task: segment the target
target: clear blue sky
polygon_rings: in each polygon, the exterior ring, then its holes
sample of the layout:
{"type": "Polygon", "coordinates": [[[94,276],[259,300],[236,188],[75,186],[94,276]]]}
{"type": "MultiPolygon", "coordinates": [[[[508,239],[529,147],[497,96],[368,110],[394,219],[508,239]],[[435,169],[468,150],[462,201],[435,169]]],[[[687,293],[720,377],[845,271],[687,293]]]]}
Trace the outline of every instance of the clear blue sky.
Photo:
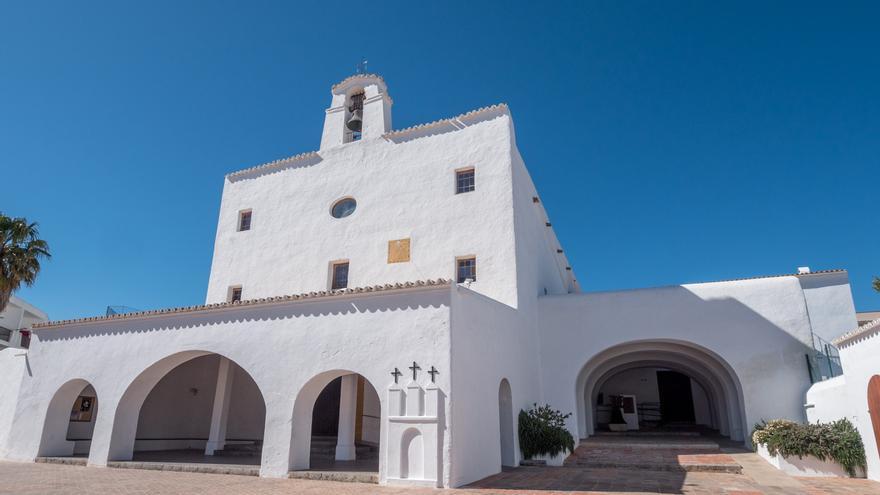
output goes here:
{"type": "Polygon", "coordinates": [[[617,2],[354,2],[139,2],[6,2],[0,23],[0,211],[39,222],[54,254],[34,287],[18,293],[58,318],[100,314],[109,303],[152,309],[204,302],[223,178],[227,172],[317,148],[330,85],[352,73],[361,56],[390,84],[397,128],[446,117],[500,101],[511,105],[520,147],[559,236],[585,290],[617,289],[791,272],[798,266],[850,269],[857,309],[880,309],[880,296],[870,290],[871,275],[880,273],[878,190],[880,183],[880,5],[876,2],[617,2]]]}

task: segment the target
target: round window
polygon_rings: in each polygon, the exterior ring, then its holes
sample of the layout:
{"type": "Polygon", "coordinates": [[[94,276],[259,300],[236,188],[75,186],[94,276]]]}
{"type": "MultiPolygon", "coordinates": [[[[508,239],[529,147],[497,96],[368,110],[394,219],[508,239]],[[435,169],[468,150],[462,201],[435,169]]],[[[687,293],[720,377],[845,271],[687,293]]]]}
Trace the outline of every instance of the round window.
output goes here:
{"type": "Polygon", "coordinates": [[[336,218],[343,218],[348,216],[352,214],[355,210],[357,205],[356,201],[352,198],[345,198],[336,202],[333,206],[331,210],[331,215],[336,218]]]}

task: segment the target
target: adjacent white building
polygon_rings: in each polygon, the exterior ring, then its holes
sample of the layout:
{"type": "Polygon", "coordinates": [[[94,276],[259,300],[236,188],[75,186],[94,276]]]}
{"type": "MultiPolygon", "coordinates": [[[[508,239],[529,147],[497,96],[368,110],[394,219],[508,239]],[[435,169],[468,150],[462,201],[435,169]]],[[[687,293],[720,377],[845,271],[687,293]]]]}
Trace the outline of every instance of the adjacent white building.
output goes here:
{"type": "Polygon", "coordinates": [[[4,310],[0,314],[0,349],[9,347],[18,348],[27,347],[30,335],[30,329],[34,324],[41,323],[48,321],[48,316],[43,311],[24,300],[12,294],[9,302],[4,310]]]}
{"type": "Polygon", "coordinates": [[[744,443],[753,424],[768,417],[805,420],[804,397],[814,380],[809,364],[817,338],[829,341],[857,324],[846,271],[835,270],[614,292],[583,293],[517,148],[511,112],[503,103],[407,129],[392,130],[392,98],[382,77],[361,73],[332,87],[319,149],[226,175],[205,305],[39,324],[27,355],[0,351],[0,373],[17,381],[16,387],[0,390],[0,402],[14,408],[7,426],[0,424],[0,457],[28,461],[47,456],[84,456],[90,466],[105,466],[151,453],[193,448],[215,456],[244,448],[258,455],[262,477],[372,462],[379,482],[454,487],[475,481],[520,461],[516,424],[518,411],[540,402],[573,414],[567,427],[581,439],[603,427],[609,394],[633,394],[646,421],[674,421],[709,427],[744,443]]]}

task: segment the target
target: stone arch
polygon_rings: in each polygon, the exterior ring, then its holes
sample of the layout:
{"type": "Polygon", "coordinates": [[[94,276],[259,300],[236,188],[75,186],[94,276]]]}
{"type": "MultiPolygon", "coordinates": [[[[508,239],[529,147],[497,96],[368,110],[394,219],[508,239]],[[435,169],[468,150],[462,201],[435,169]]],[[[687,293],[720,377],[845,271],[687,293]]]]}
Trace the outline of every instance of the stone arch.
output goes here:
{"type": "Polygon", "coordinates": [[[499,384],[498,403],[499,401],[499,422],[500,444],[501,466],[516,466],[515,451],[515,444],[514,437],[515,433],[511,387],[509,381],[504,377],[499,384]]]}
{"type": "MultiPolygon", "coordinates": [[[[363,377],[365,383],[364,388],[368,387],[375,393],[380,409],[380,416],[384,415],[384,403],[380,394],[371,381],[365,375],[349,370],[337,369],[319,373],[307,381],[300,389],[294,401],[289,458],[289,470],[307,470],[311,467],[312,433],[313,412],[316,401],[321,393],[330,383],[338,378],[352,375],[363,377]]],[[[382,472],[383,455],[384,446],[380,439],[379,472],[382,472]]],[[[378,423],[378,438],[382,439],[381,424],[381,419],[378,423]]]]}
{"type": "MultiPolygon", "coordinates": [[[[38,453],[39,457],[59,457],[70,456],[74,455],[75,442],[66,440],[70,424],[72,409],[80,394],[89,387],[95,387],[85,379],[77,378],[68,381],[61,385],[55,393],[49,403],[44,421],[38,453]]],[[[92,419],[93,425],[97,415],[97,399],[93,406],[92,419]]]]}
{"type": "Polygon", "coordinates": [[[714,415],[718,422],[718,429],[733,440],[744,441],[746,429],[742,387],[736,374],[725,360],[710,350],[689,342],[670,340],[639,340],[612,346],[595,355],[585,363],[577,377],[575,393],[579,436],[583,438],[593,434],[595,425],[593,405],[600,381],[606,380],[612,374],[628,367],[644,365],[648,363],[660,364],[670,368],[683,370],[689,375],[695,378],[711,397],[710,401],[714,404],[714,415]]]}
{"type": "Polygon", "coordinates": [[[148,396],[165,376],[181,365],[197,358],[214,355],[227,359],[243,370],[254,382],[265,407],[265,396],[260,386],[247,369],[241,366],[234,360],[220,353],[198,350],[191,350],[176,353],[165,357],[152,364],[139,373],[135,379],[127,386],[116,406],[111,432],[108,456],[108,460],[131,460],[133,456],[136,436],[141,409],[148,396]]]}
{"type": "Polygon", "coordinates": [[[404,431],[401,437],[400,460],[400,478],[421,479],[424,477],[424,442],[422,434],[417,428],[411,427],[404,431]]]}
{"type": "MultiPolygon", "coordinates": [[[[706,370],[697,365],[683,358],[678,361],[651,359],[643,361],[635,361],[617,366],[604,373],[597,381],[590,396],[584,396],[587,401],[585,407],[595,407],[599,391],[603,388],[604,384],[619,373],[634,369],[649,367],[665,368],[679,372],[691,378],[706,392],[709,404],[710,414],[712,422],[711,427],[717,429],[723,435],[729,435],[729,421],[727,411],[723,400],[724,394],[722,385],[706,370]]],[[[597,425],[595,415],[593,419],[593,426],[597,425]]]]}

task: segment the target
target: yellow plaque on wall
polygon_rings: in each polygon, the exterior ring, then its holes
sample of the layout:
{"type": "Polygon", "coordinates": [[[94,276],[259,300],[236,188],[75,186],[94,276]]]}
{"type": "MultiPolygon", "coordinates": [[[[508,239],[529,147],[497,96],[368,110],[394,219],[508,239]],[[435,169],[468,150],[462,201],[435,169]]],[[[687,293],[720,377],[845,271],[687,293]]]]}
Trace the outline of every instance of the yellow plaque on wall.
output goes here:
{"type": "Polygon", "coordinates": [[[410,238],[405,239],[401,239],[388,241],[388,263],[410,262],[410,238]]]}

